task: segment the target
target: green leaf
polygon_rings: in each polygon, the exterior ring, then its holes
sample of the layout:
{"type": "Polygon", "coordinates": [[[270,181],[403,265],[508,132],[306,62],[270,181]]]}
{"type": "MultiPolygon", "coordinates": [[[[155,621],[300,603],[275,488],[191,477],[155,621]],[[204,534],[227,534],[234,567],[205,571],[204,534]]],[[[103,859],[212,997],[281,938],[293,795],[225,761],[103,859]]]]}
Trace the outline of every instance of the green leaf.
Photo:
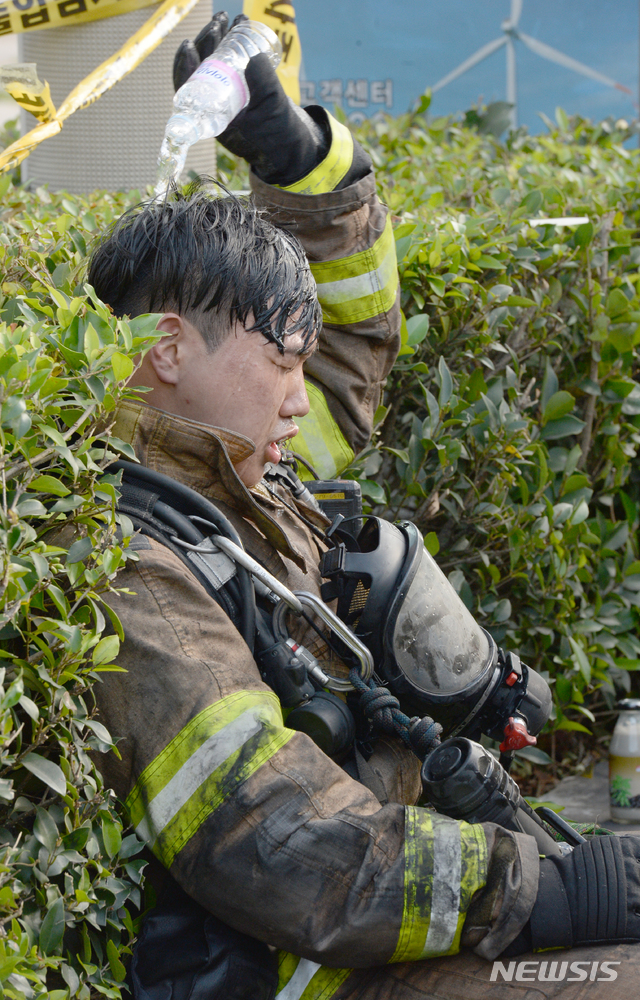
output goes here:
{"type": "Polygon", "coordinates": [[[130,377],[134,370],[133,361],[128,357],[116,351],[111,358],[111,364],[117,381],[124,381],[130,377]]]}
{"type": "Polygon", "coordinates": [[[51,600],[63,618],[65,620],[69,612],[69,604],[62,590],[57,585],[50,583],[47,589],[47,595],[51,600]]]}
{"type": "Polygon", "coordinates": [[[28,752],[19,763],[60,795],[66,795],[67,786],[65,777],[60,767],[52,761],[35,752],[28,752]]]}
{"type": "Polygon", "coordinates": [[[532,299],[518,295],[509,295],[505,301],[504,304],[508,306],[519,307],[536,307],[537,303],[532,299]]]}
{"type": "Polygon", "coordinates": [[[397,264],[399,264],[403,262],[412,243],[412,239],[410,235],[405,235],[396,240],[395,244],[397,264]]]}
{"type": "Polygon", "coordinates": [[[481,254],[473,263],[477,266],[483,269],[505,269],[506,265],[500,260],[486,254],[481,254]]]}
{"type": "Polygon", "coordinates": [[[37,490],[41,492],[54,494],[61,497],[69,495],[71,491],[66,487],[57,479],[51,475],[43,474],[38,476],[29,483],[29,490],[37,490]]]}
{"type": "Polygon", "coordinates": [[[574,241],[577,246],[582,247],[587,246],[592,240],[594,232],[594,228],[591,222],[587,222],[577,227],[574,233],[574,241]]]}
{"type": "Polygon", "coordinates": [[[110,635],[101,639],[94,648],[93,655],[93,662],[97,665],[113,662],[118,654],[120,646],[120,641],[117,635],[110,635]]]}
{"type": "Polygon", "coordinates": [[[407,330],[407,343],[411,345],[416,345],[424,341],[427,335],[429,328],[429,317],[424,314],[419,314],[409,318],[406,322],[407,330]]]}
{"type": "Polygon", "coordinates": [[[101,827],[103,840],[108,856],[112,859],[118,854],[122,842],[121,829],[110,817],[104,816],[101,822],[101,827]]]}
{"type": "Polygon", "coordinates": [[[138,853],[143,849],[144,845],[137,837],[135,834],[131,834],[123,839],[119,854],[120,859],[127,859],[138,853]]]}
{"type": "Polygon", "coordinates": [[[588,682],[591,678],[591,664],[587,655],[583,648],[573,637],[569,636],[569,643],[573,651],[575,662],[584,678],[588,682]]]}
{"type": "Polygon", "coordinates": [[[506,598],[499,601],[494,610],[492,616],[495,622],[500,623],[507,621],[511,616],[512,613],[511,602],[506,598]]]}
{"type": "Polygon", "coordinates": [[[88,536],[73,543],[69,548],[66,561],[69,564],[83,561],[93,550],[93,542],[88,536]]]}
{"type": "Polygon", "coordinates": [[[408,453],[406,449],[396,449],[388,446],[385,450],[386,450],[393,454],[403,462],[407,465],[409,464],[409,457],[408,453]]]}
{"type": "Polygon", "coordinates": [[[590,483],[588,476],[581,474],[570,475],[563,485],[562,493],[567,494],[584,487],[588,487],[590,483]]]}
{"type": "Polygon", "coordinates": [[[440,389],[438,399],[438,403],[441,408],[445,406],[450,400],[453,390],[453,383],[450,371],[443,356],[441,356],[438,362],[438,369],[440,381],[440,389]]]}
{"type": "Polygon", "coordinates": [[[424,543],[427,550],[432,556],[436,556],[440,549],[440,545],[437,534],[434,532],[429,532],[424,539],[424,543]]]}
{"type": "Polygon", "coordinates": [[[57,826],[47,810],[39,806],[36,809],[36,817],[33,830],[37,840],[46,847],[51,854],[56,846],[59,834],[57,826]]]}
{"type": "Polygon", "coordinates": [[[561,674],[559,674],[556,679],[556,691],[560,702],[567,703],[571,700],[572,692],[572,684],[570,680],[561,674]]]}
{"type": "Polygon", "coordinates": [[[445,292],[445,283],[443,279],[433,275],[426,275],[426,279],[434,293],[439,297],[443,297],[445,292]]]}
{"type": "Polygon", "coordinates": [[[78,828],[65,835],[62,839],[62,844],[65,850],[74,850],[81,851],[85,846],[91,833],[90,821],[87,821],[87,825],[78,828]]]}
{"type": "Polygon", "coordinates": [[[39,710],[36,704],[27,695],[22,695],[19,700],[19,703],[28,716],[34,721],[37,721],[39,717],[39,710]]]}
{"type": "Polygon", "coordinates": [[[157,325],[163,315],[160,313],[139,314],[141,315],[132,318],[128,321],[130,329],[136,338],[146,339],[155,335],[154,340],[159,340],[161,337],[169,335],[163,331],[157,330],[157,325]]]}
{"type": "Polygon", "coordinates": [[[540,403],[542,412],[544,413],[547,405],[552,396],[558,391],[559,387],[557,376],[549,361],[547,360],[541,392],[541,396],[540,403]]]}
{"type": "Polygon", "coordinates": [[[561,722],[555,727],[560,730],[584,732],[590,734],[592,731],[583,725],[567,718],[563,718],[561,722]]]}
{"type": "Polygon", "coordinates": [[[543,416],[543,424],[551,420],[556,420],[563,417],[573,409],[575,402],[574,397],[567,391],[562,390],[554,393],[549,399],[544,407],[543,416]]]}
{"type": "Polygon", "coordinates": [[[108,939],[106,944],[107,956],[111,972],[116,982],[123,982],[126,976],[126,969],[119,957],[118,949],[112,939],[108,939]]]}
{"type": "Polygon", "coordinates": [[[74,997],[80,986],[80,981],[78,975],[71,965],[64,963],[61,967],[61,974],[64,980],[68,985],[71,997],[74,997]]]}
{"type": "Polygon", "coordinates": [[[570,516],[569,523],[574,526],[583,523],[589,516],[589,506],[586,500],[582,499],[578,504],[574,511],[570,516]]]}
{"type": "Polygon", "coordinates": [[[41,502],[35,499],[23,499],[19,500],[16,506],[16,509],[21,518],[26,518],[31,516],[46,515],[47,513],[47,509],[41,502]]]}
{"type": "Polygon", "coordinates": [[[108,744],[114,746],[113,741],[109,732],[105,726],[95,719],[90,719],[86,718],[81,720],[81,724],[90,729],[101,743],[108,744]]]}
{"type": "Polygon", "coordinates": [[[369,497],[375,504],[383,504],[386,500],[384,488],[374,481],[370,480],[358,480],[360,484],[363,495],[369,497]]]}
{"type": "Polygon", "coordinates": [[[542,431],[541,437],[545,440],[552,440],[580,433],[585,425],[584,421],[574,416],[567,416],[561,419],[549,421],[545,426],[542,431]]]}
{"type": "Polygon", "coordinates": [[[623,521],[607,540],[604,542],[603,547],[608,549],[614,551],[622,547],[627,541],[629,537],[629,525],[627,521],[623,521]]]}
{"type": "Polygon", "coordinates": [[[610,318],[615,319],[627,312],[630,306],[629,300],[621,289],[617,288],[613,288],[610,292],[607,298],[606,309],[606,313],[610,318]]]}
{"type": "Polygon", "coordinates": [[[65,928],[64,911],[64,902],[62,897],[58,896],[49,907],[40,929],[39,940],[39,947],[41,952],[45,955],[52,955],[57,953],[62,943],[65,928]]]}
{"type": "Polygon", "coordinates": [[[528,215],[535,216],[542,206],[543,202],[543,198],[542,193],[538,190],[531,190],[525,197],[522,202],[522,206],[528,215]]]}

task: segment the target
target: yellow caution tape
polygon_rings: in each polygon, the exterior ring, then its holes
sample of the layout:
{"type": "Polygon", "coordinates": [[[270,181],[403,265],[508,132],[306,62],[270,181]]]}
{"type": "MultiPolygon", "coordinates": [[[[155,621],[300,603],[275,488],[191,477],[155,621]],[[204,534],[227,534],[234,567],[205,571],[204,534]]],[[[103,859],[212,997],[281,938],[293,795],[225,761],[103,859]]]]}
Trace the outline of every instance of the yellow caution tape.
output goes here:
{"type": "Polygon", "coordinates": [[[288,0],[243,0],[243,13],[251,19],[264,23],[272,29],[278,36],[282,45],[283,57],[277,71],[278,76],[285,91],[292,100],[299,104],[300,100],[299,74],[301,63],[301,45],[295,18],[294,5],[288,0]]]}
{"type": "Polygon", "coordinates": [[[0,35],[18,33],[92,21],[132,11],[156,3],[158,0],[4,0],[0,0],[0,35]]]}
{"type": "Polygon", "coordinates": [[[163,39],[194,7],[198,0],[166,0],[138,31],[134,33],[120,49],[77,85],[60,106],[56,113],[51,104],[54,116],[51,120],[38,126],[9,146],[0,155],[0,173],[12,169],[28,156],[32,149],[45,139],[59,132],[65,120],[76,111],[89,105],[140,64],[160,43],[163,39]]]}
{"type": "Polygon", "coordinates": [[[26,63],[0,67],[0,83],[19,105],[31,113],[41,122],[48,122],[54,119],[56,115],[55,107],[51,98],[49,84],[43,83],[38,79],[36,64],[26,63]]]}

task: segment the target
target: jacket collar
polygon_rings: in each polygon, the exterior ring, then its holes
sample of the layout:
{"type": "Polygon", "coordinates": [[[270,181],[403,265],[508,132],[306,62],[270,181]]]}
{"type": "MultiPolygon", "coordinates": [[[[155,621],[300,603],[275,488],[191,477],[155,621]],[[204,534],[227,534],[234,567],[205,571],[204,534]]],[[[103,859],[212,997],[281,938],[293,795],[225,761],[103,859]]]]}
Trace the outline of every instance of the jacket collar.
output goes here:
{"type": "Polygon", "coordinates": [[[118,404],[111,434],[132,447],[139,462],[148,468],[173,478],[195,490],[213,502],[217,500],[227,504],[254,523],[279,552],[292,560],[305,572],[306,562],[303,553],[294,545],[274,518],[265,508],[284,507],[259,484],[250,491],[241,481],[234,466],[254,453],[255,445],[251,440],[238,433],[196,422],[158,409],[147,404],[128,400],[118,404]]]}

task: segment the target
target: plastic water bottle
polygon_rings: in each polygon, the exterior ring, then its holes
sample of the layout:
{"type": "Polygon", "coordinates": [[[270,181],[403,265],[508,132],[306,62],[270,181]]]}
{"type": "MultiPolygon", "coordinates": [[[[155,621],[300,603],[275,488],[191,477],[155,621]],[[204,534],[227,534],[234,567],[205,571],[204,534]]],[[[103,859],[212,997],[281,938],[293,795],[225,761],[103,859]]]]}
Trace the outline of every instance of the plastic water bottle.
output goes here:
{"type": "Polygon", "coordinates": [[[213,54],[205,59],[173,97],[177,110],[168,121],[158,163],[158,178],[156,194],[163,194],[171,181],[179,177],[184,167],[188,148],[197,141],[219,135],[248,103],[249,93],[245,78],[245,69],[251,57],[261,53],[267,53],[274,68],[281,62],[282,50],[278,37],[269,27],[259,22],[247,20],[232,27],[213,54]]]}
{"type": "Polygon", "coordinates": [[[621,711],[613,733],[609,751],[609,763],[611,818],[618,822],[638,823],[640,819],[640,699],[622,699],[616,707],[621,711]]]}

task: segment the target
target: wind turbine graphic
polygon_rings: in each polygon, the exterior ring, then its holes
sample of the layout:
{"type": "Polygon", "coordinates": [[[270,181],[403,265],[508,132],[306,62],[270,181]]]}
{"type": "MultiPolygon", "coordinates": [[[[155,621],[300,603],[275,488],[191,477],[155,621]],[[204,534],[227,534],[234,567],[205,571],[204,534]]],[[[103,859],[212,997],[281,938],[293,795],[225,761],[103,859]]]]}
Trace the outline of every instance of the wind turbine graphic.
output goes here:
{"type": "Polygon", "coordinates": [[[520,41],[538,56],[624,92],[634,97],[629,88],[542,42],[518,30],[518,24],[522,10],[522,0],[511,0],[511,15],[500,24],[504,35],[486,44],[440,80],[431,89],[432,94],[449,84],[502,47],[506,45],[506,100],[511,106],[511,127],[515,128],[517,124],[517,89],[515,41],[520,41]]]}

